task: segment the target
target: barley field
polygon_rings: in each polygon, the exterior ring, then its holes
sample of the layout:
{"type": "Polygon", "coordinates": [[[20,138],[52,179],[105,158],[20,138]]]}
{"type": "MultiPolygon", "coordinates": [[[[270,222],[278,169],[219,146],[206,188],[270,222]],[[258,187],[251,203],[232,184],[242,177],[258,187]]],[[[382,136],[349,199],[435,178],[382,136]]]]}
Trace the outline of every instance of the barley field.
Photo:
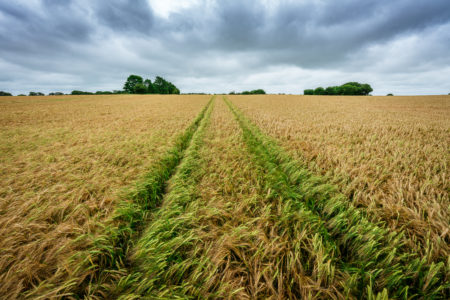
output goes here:
{"type": "Polygon", "coordinates": [[[114,96],[6,97],[0,101],[0,181],[0,297],[12,299],[384,299],[448,299],[450,295],[450,203],[449,199],[450,125],[450,96],[390,97],[260,95],[256,96],[160,95],[118,95],[114,96]]]}

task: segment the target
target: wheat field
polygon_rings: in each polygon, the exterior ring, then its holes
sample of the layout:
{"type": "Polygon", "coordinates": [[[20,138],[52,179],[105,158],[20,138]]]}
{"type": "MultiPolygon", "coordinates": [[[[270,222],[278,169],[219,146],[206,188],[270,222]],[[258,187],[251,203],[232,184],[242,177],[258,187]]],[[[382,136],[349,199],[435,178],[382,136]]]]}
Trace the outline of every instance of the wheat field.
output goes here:
{"type": "Polygon", "coordinates": [[[450,295],[449,222],[450,96],[384,97],[297,96],[285,95],[232,96],[218,95],[144,96],[120,95],[116,96],[6,97],[0,101],[1,148],[0,233],[0,296],[13,299],[391,299],[447,299],[450,295]]]}
{"type": "Polygon", "coordinates": [[[413,242],[417,242],[417,250],[424,254],[429,250],[432,260],[449,256],[450,233],[449,229],[450,211],[449,195],[450,185],[449,160],[450,138],[450,100],[449,96],[403,97],[311,97],[268,96],[270,97],[235,98],[235,103],[245,111],[264,131],[280,140],[284,147],[313,171],[326,177],[332,183],[336,184],[345,195],[353,201],[355,206],[362,207],[376,220],[386,221],[391,229],[404,229],[413,242]]]}
{"type": "Polygon", "coordinates": [[[57,268],[63,267],[64,260],[78,250],[71,242],[78,236],[94,229],[95,222],[108,216],[116,203],[120,192],[143,174],[149,167],[172,143],[173,136],[184,129],[207,102],[208,98],[200,96],[190,97],[83,96],[66,96],[62,97],[10,97],[0,101],[1,146],[0,151],[0,216],[0,296],[17,296],[53,274],[57,268]]]}

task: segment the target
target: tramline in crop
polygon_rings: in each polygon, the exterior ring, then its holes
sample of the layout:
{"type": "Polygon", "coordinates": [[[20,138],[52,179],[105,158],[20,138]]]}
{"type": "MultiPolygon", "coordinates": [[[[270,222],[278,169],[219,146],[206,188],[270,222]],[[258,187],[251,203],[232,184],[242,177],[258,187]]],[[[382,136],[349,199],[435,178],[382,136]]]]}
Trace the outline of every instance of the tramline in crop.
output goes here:
{"type": "MultiPolygon", "coordinates": [[[[415,174],[434,174],[429,184],[418,191],[434,208],[416,208],[431,215],[418,217],[411,213],[410,224],[402,226],[407,220],[407,213],[417,202],[416,197],[390,207],[375,191],[380,186],[379,194],[390,195],[395,188],[361,173],[351,173],[347,176],[331,167],[350,170],[337,152],[333,152],[335,160],[325,159],[331,150],[322,143],[340,143],[329,133],[338,134],[347,142],[342,150],[354,166],[356,161],[364,164],[369,152],[359,152],[358,161],[351,150],[360,149],[360,144],[368,145],[372,154],[385,166],[385,161],[392,161],[397,152],[385,153],[382,161],[373,138],[370,145],[358,132],[380,135],[396,135],[412,145],[412,137],[404,132],[404,124],[410,124],[412,132],[419,133],[404,115],[400,125],[391,125],[393,132],[386,131],[384,125],[356,129],[347,124],[351,118],[354,125],[375,113],[359,106],[374,106],[363,98],[341,99],[342,103],[323,97],[314,97],[314,103],[306,97],[263,95],[259,96],[232,95],[224,98],[190,96],[194,106],[185,105],[188,115],[178,111],[171,120],[172,107],[161,102],[138,117],[140,131],[145,131],[145,120],[152,112],[167,113],[167,124],[176,124],[180,129],[168,144],[154,139],[133,140],[133,146],[129,146],[130,158],[134,149],[162,149],[133,188],[119,195],[107,212],[88,219],[84,229],[73,232],[70,241],[65,241],[57,251],[65,253],[51,269],[53,273],[30,279],[22,288],[3,294],[15,298],[40,298],[197,299],[309,299],[445,299],[450,296],[448,242],[444,224],[448,212],[441,211],[427,236],[425,224],[431,224],[436,208],[448,201],[448,195],[442,187],[442,177],[447,164],[428,148],[434,167],[423,157],[411,154],[408,159],[419,161],[420,167],[415,174]],[[287,103],[303,106],[307,112],[301,120],[293,112],[286,112],[287,103]],[[346,105],[351,102],[360,115],[354,118],[346,105]],[[284,105],[271,111],[274,97],[284,105]],[[355,185],[359,174],[367,185],[355,185]],[[344,119],[328,120],[332,114],[337,114],[344,119]],[[396,208],[398,212],[397,223],[391,219],[396,208]],[[345,129],[357,132],[346,137],[345,129]],[[285,112],[286,118],[280,117],[279,111],[285,112]]],[[[435,119],[423,121],[429,130],[417,138],[423,141],[438,139],[450,124],[436,114],[435,119]]],[[[36,203],[17,224],[40,213],[52,203],[36,203]]],[[[166,101],[160,96],[141,96],[139,105],[148,105],[147,101],[166,101]]],[[[409,172],[393,166],[389,170],[396,176],[412,178],[409,172]]],[[[86,106],[98,105],[97,99],[81,103],[75,102],[80,111],[90,111],[86,106]]],[[[133,167],[122,160],[110,162],[122,171],[133,167]]],[[[395,99],[388,108],[383,107],[383,111],[396,112],[395,99]]],[[[55,223],[66,224],[63,211],[62,217],[54,216],[55,223]]],[[[27,264],[14,261],[6,270],[27,264]]],[[[1,279],[16,278],[2,271],[1,279]]],[[[161,136],[167,131],[162,124],[159,128],[161,136]]],[[[378,116],[390,124],[395,123],[384,116],[378,116]]],[[[172,96],[175,103],[185,96],[172,96]]],[[[12,118],[3,120],[6,129],[12,118]]],[[[53,102],[46,110],[58,108],[53,102]]],[[[411,110],[409,118],[414,119],[415,111],[411,110]]],[[[290,111],[299,112],[298,108],[290,107],[290,111]]],[[[32,124],[38,121],[30,119],[26,121],[32,124]]],[[[95,208],[95,202],[88,201],[95,208]]]]}

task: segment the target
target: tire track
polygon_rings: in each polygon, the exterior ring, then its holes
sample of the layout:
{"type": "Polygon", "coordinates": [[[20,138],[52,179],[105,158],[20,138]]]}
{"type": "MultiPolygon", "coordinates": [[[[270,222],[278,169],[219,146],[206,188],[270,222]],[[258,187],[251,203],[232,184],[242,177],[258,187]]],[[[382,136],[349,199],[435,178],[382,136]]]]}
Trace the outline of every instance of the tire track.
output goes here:
{"type": "Polygon", "coordinates": [[[136,238],[141,234],[149,216],[160,204],[165,192],[168,180],[172,177],[177,167],[187,155],[188,149],[195,135],[200,128],[212,107],[214,99],[213,96],[190,126],[176,138],[175,143],[137,184],[134,190],[120,203],[109,221],[104,224],[98,224],[102,233],[98,235],[91,234],[82,236],[75,241],[79,245],[89,245],[86,250],[81,251],[68,262],[66,268],[58,270],[54,276],[48,280],[43,282],[31,292],[23,296],[35,299],[41,299],[67,297],[81,298],[90,297],[97,297],[104,298],[112,284],[128,272],[127,258],[136,238]]]}
{"type": "Polygon", "coordinates": [[[350,279],[344,283],[344,287],[349,296],[353,295],[357,297],[370,298],[389,296],[393,297],[447,298],[449,285],[447,280],[448,272],[444,262],[427,264],[425,258],[421,258],[415,253],[410,253],[405,245],[403,234],[391,232],[380,224],[370,223],[361,212],[349,204],[343,196],[338,194],[335,188],[322,182],[320,178],[313,177],[307,170],[303,169],[278,146],[276,142],[266,136],[254,125],[230,102],[224,98],[227,104],[241,126],[248,149],[253,155],[256,162],[270,174],[276,174],[272,182],[274,191],[302,203],[301,208],[308,210],[313,217],[311,221],[316,222],[323,242],[333,255],[332,249],[336,247],[337,252],[333,257],[333,264],[340,269],[351,274],[350,279]]]}
{"type": "Polygon", "coordinates": [[[130,258],[131,267],[128,273],[119,278],[116,285],[109,287],[110,293],[107,298],[119,297],[129,299],[138,299],[145,297],[160,299],[171,299],[183,296],[183,276],[189,270],[200,268],[207,263],[205,259],[193,260],[187,256],[187,251],[199,238],[190,230],[195,222],[192,213],[189,209],[191,204],[197,196],[197,191],[196,187],[205,170],[200,152],[204,142],[204,135],[215,103],[211,103],[207,109],[199,124],[198,129],[193,135],[190,143],[182,160],[170,181],[168,191],[165,195],[161,209],[156,212],[152,221],[148,225],[134,247],[133,252],[130,258]]]}

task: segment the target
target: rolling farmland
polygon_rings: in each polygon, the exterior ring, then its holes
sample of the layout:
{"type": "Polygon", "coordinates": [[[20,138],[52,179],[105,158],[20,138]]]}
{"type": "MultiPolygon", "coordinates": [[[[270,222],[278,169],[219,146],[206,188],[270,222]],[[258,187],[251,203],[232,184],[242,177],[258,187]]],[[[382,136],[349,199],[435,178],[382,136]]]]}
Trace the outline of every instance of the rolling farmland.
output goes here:
{"type": "Polygon", "coordinates": [[[0,101],[1,146],[0,151],[0,297],[15,299],[79,298],[161,299],[447,299],[450,295],[449,202],[450,96],[396,97],[346,97],[265,95],[251,96],[196,95],[150,96],[117,95],[113,96],[6,97],[0,101]]]}

